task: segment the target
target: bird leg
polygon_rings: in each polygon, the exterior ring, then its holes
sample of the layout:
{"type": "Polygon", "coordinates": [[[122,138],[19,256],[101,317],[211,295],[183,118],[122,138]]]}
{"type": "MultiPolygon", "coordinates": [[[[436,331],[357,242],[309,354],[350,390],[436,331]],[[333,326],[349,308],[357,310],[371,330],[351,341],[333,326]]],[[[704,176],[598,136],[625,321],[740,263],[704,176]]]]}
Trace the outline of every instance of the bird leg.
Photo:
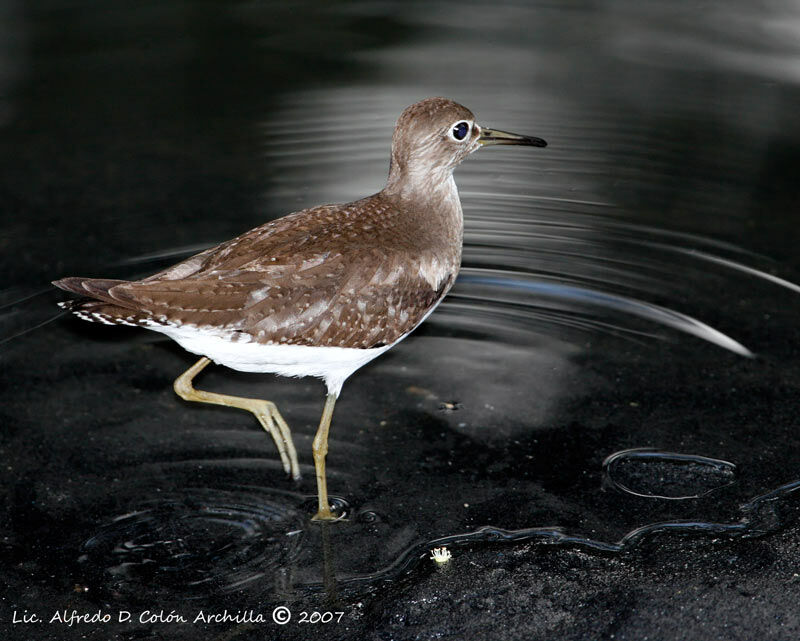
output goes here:
{"type": "Polygon", "coordinates": [[[300,470],[296,452],[289,427],[279,412],[275,404],[266,400],[246,398],[213,393],[195,389],[192,384],[194,377],[204,369],[210,362],[209,358],[203,357],[176,379],[173,386],[176,394],[185,400],[220,405],[242,409],[253,413],[261,425],[272,437],[277,447],[284,469],[296,480],[300,478],[300,470]]]}
{"type": "Polygon", "coordinates": [[[315,465],[318,493],[318,510],[313,520],[336,520],[331,512],[327,493],[325,461],[328,450],[328,434],[337,395],[328,393],[319,427],[313,442],[312,448],[315,465]]]}

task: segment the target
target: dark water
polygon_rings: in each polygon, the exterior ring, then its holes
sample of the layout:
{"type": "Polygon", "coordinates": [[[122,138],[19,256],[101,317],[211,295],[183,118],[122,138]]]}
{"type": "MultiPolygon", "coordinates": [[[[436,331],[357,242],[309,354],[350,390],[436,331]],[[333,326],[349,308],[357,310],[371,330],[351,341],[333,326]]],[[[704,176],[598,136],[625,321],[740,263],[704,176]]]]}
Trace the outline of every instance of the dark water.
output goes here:
{"type": "MultiPolygon", "coordinates": [[[[800,263],[796,249],[800,157],[798,9],[791,3],[474,3],[3,3],[0,24],[0,259],[2,267],[2,453],[4,622],[12,610],[182,608],[191,615],[204,603],[239,610],[281,603],[331,604],[361,618],[390,582],[413,580],[441,544],[463,559],[485,546],[569,544],[597,554],[620,554],[673,537],[741,538],[768,535],[794,523],[797,508],[800,263]],[[413,337],[348,380],[335,413],[328,460],[330,488],[347,519],[331,527],[309,523],[315,491],[310,447],[323,402],[323,384],[211,370],[202,377],[202,388],[275,400],[293,429],[305,477],[297,484],[285,478],[271,442],[246,413],[186,405],[171,393],[171,380],[193,361],[178,347],[144,331],[90,326],[59,315],[49,280],[67,275],[137,278],[272,218],[316,203],[349,201],[381,189],[393,122],[404,106],[429,95],[447,95],[472,108],[481,123],[546,138],[547,150],[493,149],[474,155],[456,173],[466,219],[463,270],[450,297],[413,337]]],[[[161,638],[185,636],[186,627],[165,626],[161,638]]]]}

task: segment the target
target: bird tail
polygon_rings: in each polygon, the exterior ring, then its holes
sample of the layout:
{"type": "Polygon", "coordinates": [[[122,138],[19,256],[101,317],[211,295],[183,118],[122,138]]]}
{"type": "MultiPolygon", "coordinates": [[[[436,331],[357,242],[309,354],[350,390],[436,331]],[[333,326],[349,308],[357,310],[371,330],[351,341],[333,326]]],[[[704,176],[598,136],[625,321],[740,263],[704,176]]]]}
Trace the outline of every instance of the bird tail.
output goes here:
{"type": "Polygon", "coordinates": [[[112,297],[109,291],[112,287],[129,282],[124,280],[104,279],[90,279],[78,277],[68,277],[52,282],[52,284],[61,289],[86,298],[92,298],[114,304],[120,303],[112,297]]]}
{"type": "Polygon", "coordinates": [[[90,279],[78,277],[68,277],[52,282],[57,287],[81,297],[79,298],[60,302],[59,306],[63,309],[73,313],[84,320],[106,324],[140,325],[146,318],[134,308],[127,306],[124,301],[120,301],[113,297],[109,291],[114,287],[130,281],[110,279],[90,279]]]}

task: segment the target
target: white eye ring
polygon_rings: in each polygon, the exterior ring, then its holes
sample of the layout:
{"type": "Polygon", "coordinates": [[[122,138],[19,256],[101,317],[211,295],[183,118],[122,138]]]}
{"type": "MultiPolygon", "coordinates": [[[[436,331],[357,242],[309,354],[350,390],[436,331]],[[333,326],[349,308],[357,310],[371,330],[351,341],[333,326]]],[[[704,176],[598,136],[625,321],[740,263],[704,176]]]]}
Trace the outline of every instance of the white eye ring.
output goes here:
{"type": "Polygon", "coordinates": [[[473,122],[466,120],[459,120],[451,125],[449,128],[449,137],[453,140],[459,143],[463,143],[468,139],[473,127],[473,122]]]}

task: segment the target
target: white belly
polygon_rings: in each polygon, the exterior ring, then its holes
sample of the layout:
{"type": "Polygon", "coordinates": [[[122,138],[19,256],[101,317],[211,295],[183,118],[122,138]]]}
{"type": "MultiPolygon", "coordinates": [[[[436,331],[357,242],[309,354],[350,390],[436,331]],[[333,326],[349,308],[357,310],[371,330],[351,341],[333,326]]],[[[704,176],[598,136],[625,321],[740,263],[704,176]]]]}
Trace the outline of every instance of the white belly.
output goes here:
{"type": "MultiPolygon", "coordinates": [[[[408,334],[402,336],[392,344],[368,349],[295,345],[266,345],[253,342],[228,340],[222,332],[188,326],[167,326],[154,323],[147,328],[165,334],[191,353],[207,357],[214,362],[238,371],[257,373],[270,373],[295,377],[313,376],[324,379],[329,393],[338,396],[345,380],[356,371],[404,339],[408,334]]],[[[421,319],[420,324],[431,314],[441,301],[441,298],[421,319]]]]}
{"type": "Polygon", "coordinates": [[[298,345],[265,345],[254,342],[232,341],[225,339],[222,335],[206,330],[184,327],[151,326],[150,328],[166,335],[174,340],[189,352],[207,357],[214,362],[238,371],[258,373],[271,373],[293,377],[314,376],[325,380],[329,393],[338,395],[345,380],[357,370],[387,350],[391,345],[367,349],[336,347],[322,347],[298,345]]]}

